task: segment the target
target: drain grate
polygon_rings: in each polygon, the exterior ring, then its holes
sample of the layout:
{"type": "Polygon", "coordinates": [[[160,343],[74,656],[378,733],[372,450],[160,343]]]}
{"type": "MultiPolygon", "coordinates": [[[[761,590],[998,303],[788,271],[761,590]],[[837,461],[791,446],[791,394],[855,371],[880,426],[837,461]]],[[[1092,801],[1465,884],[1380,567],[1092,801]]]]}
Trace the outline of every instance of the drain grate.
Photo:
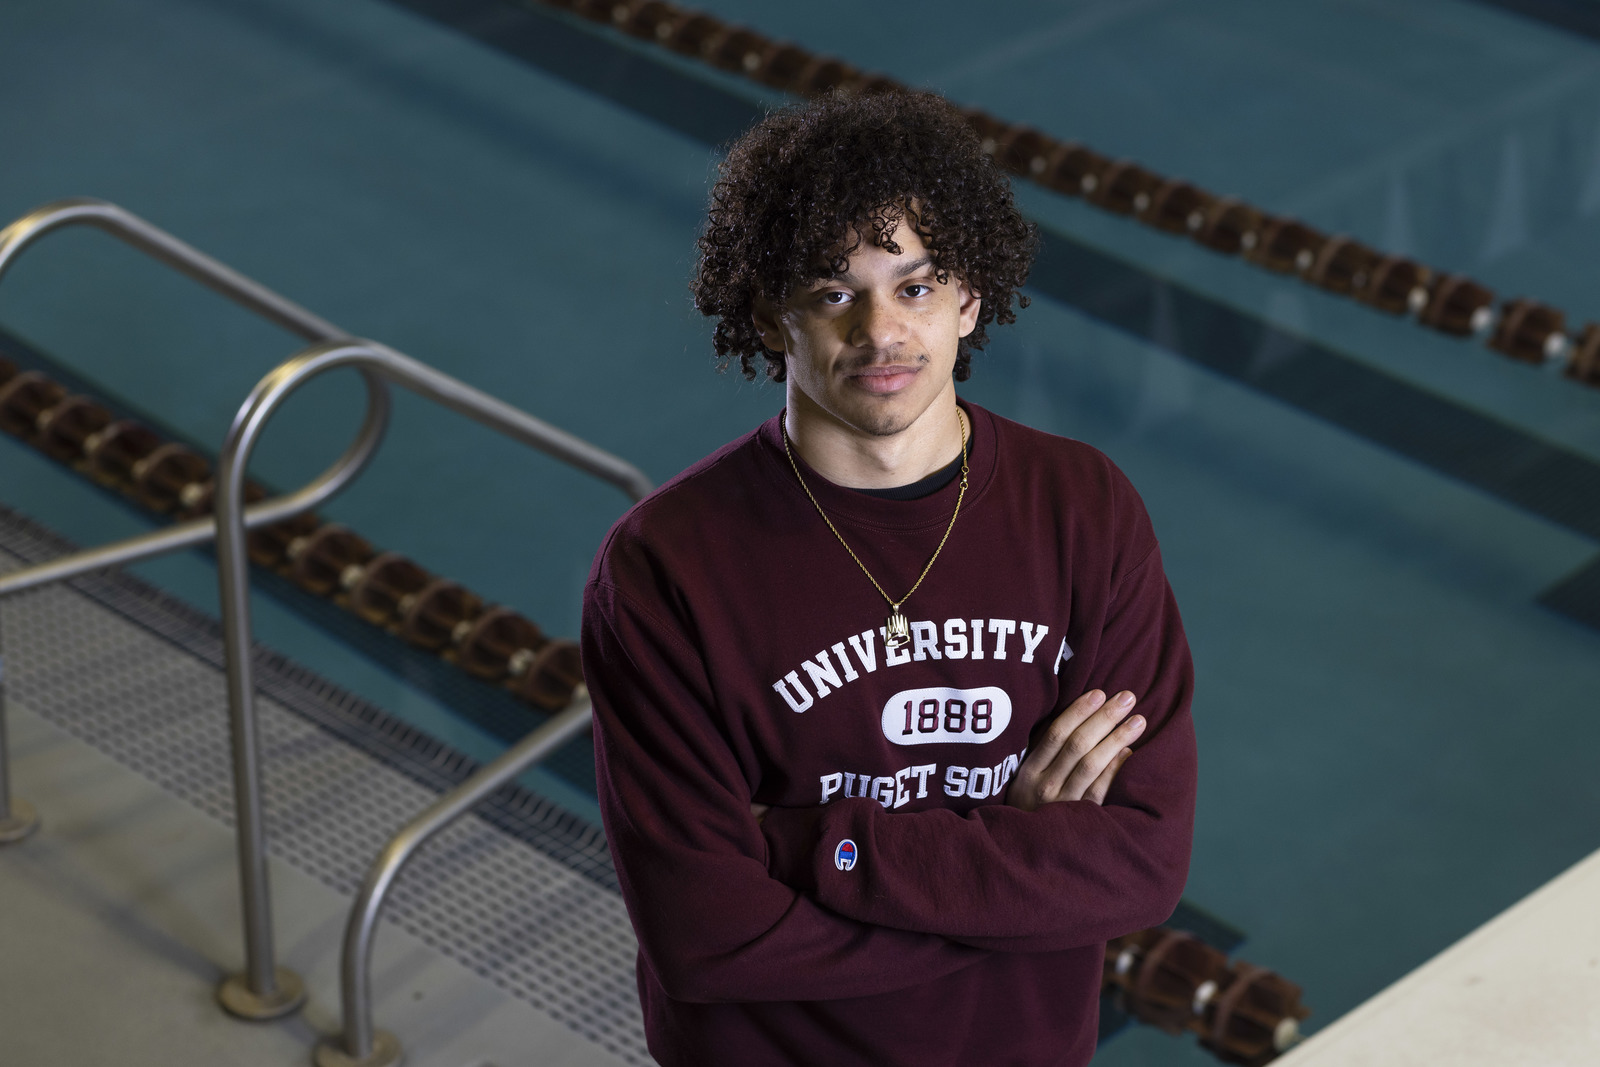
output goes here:
{"type": "MultiPolygon", "coordinates": [[[[635,942],[600,831],[519,786],[503,791],[435,838],[410,864],[386,905],[385,918],[629,1063],[648,1064],[634,977],[635,942]]],[[[110,573],[0,600],[8,692],[46,719],[220,821],[232,825],[232,803],[220,633],[216,622],[130,576],[110,573]]],[[[373,857],[403,824],[476,767],[471,761],[267,650],[256,650],[266,827],[273,853],[343,894],[353,895],[373,857]]],[[[0,572],[70,551],[71,545],[21,516],[0,507],[0,572]]]]}

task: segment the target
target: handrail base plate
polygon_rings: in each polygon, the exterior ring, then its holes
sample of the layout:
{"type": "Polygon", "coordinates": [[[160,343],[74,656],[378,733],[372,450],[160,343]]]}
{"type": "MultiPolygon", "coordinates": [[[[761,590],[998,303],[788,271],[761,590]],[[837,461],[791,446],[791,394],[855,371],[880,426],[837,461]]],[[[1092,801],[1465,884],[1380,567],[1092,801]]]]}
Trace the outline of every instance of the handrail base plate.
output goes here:
{"type": "Polygon", "coordinates": [[[345,1049],[342,1037],[325,1039],[316,1046],[314,1057],[315,1067],[394,1067],[402,1061],[403,1055],[399,1041],[391,1032],[376,1029],[373,1034],[373,1047],[370,1055],[359,1059],[351,1056],[345,1049]]]}
{"type": "Polygon", "coordinates": [[[16,843],[28,837],[39,828],[41,821],[37,811],[26,801],[13,797],[9,803],[9,815],[0,820],[0,845],[16,843]]]}
{"type": "Polygon", "coordinates": [[[247,1021],[268,1021],[293,1013],[303,1006],[306,1000],[305,984],[295,972],[280,967],[275,969],[275,991],[265,996],[249,989],[245,974],[233,975],[223,981],[217,988],[217,998],[222,1007],[231,1015],[247,1021]]]}

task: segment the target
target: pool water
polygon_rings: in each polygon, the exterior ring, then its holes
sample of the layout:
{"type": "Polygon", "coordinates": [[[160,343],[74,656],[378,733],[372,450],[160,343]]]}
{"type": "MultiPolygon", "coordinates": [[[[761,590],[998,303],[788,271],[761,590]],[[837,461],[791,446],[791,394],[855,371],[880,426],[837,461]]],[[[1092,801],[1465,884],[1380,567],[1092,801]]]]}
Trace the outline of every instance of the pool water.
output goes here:
{"type": "MultiPolygon", "coordinates": [[[[1202,781],[1189,899],[1247,932],[1243,955],[1302,984],[1315,1024],[1335,1018],[1600,844],[1600,629],[1539,602],[1596,559],[1600,528],[1581,490],[1600,464],[1600,393],[1022,183],[1018,184],[1024,209],[1044,226],[1051,262],[1081,266],[1040,278],[1032,305],[979,356],[963,394],[1001,414],[1097,445],[1127,471],[1150,508],[1195,653],[1202,781]],[[1576,472],[1544,505],[1518,494],[1521,475],[1478,475],[1486,449],[1512,441],[1576,472]],[[1333,368],[1380,391],[1328,399],[1282,386],[1281,368],[1333,368]],[[1135,313],[1083,283],[1115,271],[1141,288],[1135,313]],[[1430,446],[1441,411],[1466,435],[1466,459],[1430,446]]],[[[641,64],[686,100],[750,116],[779,98],[577,20],[555,18],[600,61],[579,72],[525,60],[388,0],[19,1],[0,9],[0,219],[66,195],[117,202],[356,334],[376,338],[625,457],[659,482],[776,411],[782,391],[718,373],[685,286],[715,155],[713,111],[678,112],[606,73],[641,64]]],[[[1600,315],[1600,43],[1486,4],[1447,0],[1410,3],[1130,0],[901,7],[714,0],[705,9],[1211,188],[1564,308],[1579,323],[1600,315]]],[[[628,504],[620,493],[402,394],[387,443],[370,472],[322,513],[538,621],[549,634],[575,635],[582,587],[598,540],[628,504]]],[[[299,343],[96,232],[64,232],[31,249],[0,285],[0,326],[111,397],[214,449],[246,391],[299,343]]],[[[490,756],[504,740],[266,595],[256,603],[257,637],[474,756],[490,756]]],[[[0,436],[0,500],[87,545],[146,529],[147,522],[14,440],[0,436]]],[[[255,473],[280,487],[306,480],[339,452],[360,417],[359,383],[333,376],[294,398],[265,436],[255,473]]],[[[1107,1044],[1097,1063],[1214,1063],[1189,1043],[1140,1029],[1107,1044]]],[[[138,566],[161,587],[215,611],[215,569],[201,552],[138,566]]],[[[530,781],[575,811],[594,815],[581,777],[539,770],[530,781]]]]}

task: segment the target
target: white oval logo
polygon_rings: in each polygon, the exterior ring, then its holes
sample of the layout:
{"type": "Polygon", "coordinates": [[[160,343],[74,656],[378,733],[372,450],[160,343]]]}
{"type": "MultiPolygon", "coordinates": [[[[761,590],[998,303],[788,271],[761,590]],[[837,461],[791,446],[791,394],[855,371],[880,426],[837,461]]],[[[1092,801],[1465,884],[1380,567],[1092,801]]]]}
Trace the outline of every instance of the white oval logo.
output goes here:
{"type": "Polygon", "coordinates": [[[944,687],[932,687],[903,691],[890,698],[882,712],[882,728],[887,739],[899,745],[916,745],[932,743],[984,743],[1003,733],[1011,720],[1012,708],[1010,698],[1002,688],[991,686],[967,690],[944,687]]]}

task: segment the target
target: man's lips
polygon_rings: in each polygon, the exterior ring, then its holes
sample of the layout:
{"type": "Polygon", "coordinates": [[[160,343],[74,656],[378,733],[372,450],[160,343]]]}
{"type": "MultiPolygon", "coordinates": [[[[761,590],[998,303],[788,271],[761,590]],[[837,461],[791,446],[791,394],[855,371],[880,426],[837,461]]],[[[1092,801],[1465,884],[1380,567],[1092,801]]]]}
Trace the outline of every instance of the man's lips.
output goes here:
{"type": "Polygon", "coordinates": [[[853,372],[848,377],[852,383],[869,392],[883,394],[896,392],[909,384],[919,371],[919,366],[911,364],[891,364],[869,366],[853,372]]]}

